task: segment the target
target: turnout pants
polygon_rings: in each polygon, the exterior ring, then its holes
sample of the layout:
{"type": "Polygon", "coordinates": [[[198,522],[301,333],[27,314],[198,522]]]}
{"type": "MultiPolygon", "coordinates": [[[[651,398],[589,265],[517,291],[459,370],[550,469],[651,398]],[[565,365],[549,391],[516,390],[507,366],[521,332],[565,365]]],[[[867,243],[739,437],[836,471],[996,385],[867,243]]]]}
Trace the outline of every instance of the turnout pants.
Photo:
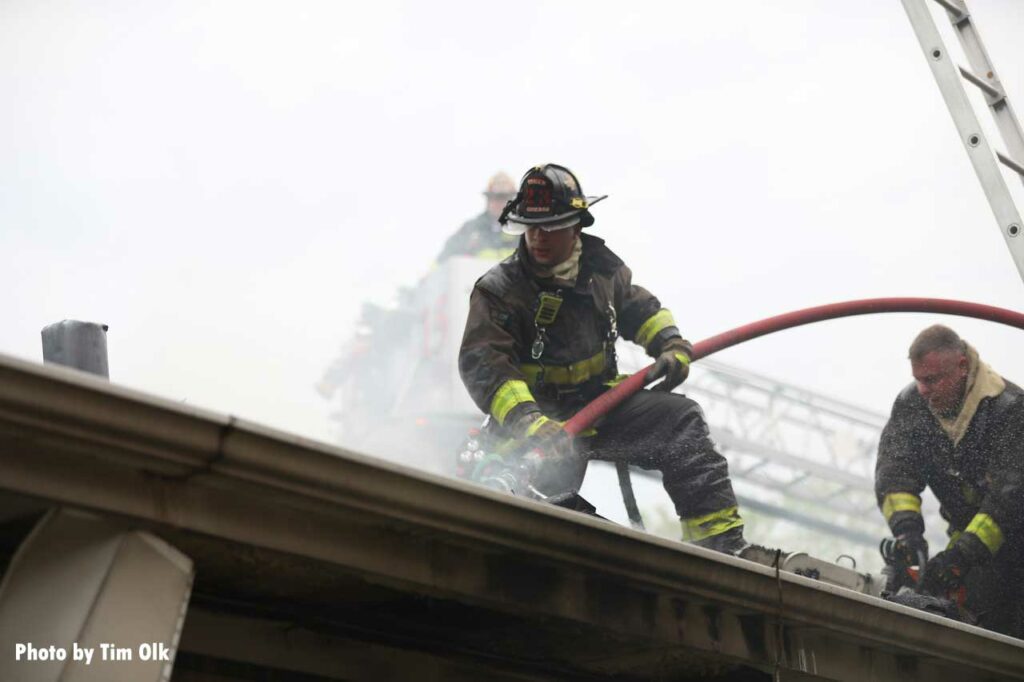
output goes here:
{"type": "Polygon", "coordinates": [[[990,562],[969,570],[965,580],[967,598],[965,604],[966,609],[978,618],[978,626],[1018,638],[1024,637],[1024,539],[1010,538],[990,562]]]}
{"type": "Polygon", "coordinates": [[[684,539],[700,540],[742,525],[729,475],[727,462],[712,443],[703,413],[696,402],[680,394],[641,390],[626,400],[596,425],[596,435],[576,438],[575,447],[582,464],[561,483],[562,490],[578,488],[582,481],[587,461],[593,459],[624,463],[662,472],[664,486],[683,524],[684,539]]]}

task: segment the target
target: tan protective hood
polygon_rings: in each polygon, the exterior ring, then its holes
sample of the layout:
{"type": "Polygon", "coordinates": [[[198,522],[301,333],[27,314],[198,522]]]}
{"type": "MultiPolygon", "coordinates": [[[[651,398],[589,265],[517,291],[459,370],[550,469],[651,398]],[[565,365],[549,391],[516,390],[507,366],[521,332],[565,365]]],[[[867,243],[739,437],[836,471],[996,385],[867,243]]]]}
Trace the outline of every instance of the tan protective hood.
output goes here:
{"type": "Polygon", "coordinates": [[[532,263],[536,276],[544,278],[553,277],[557,283],[571,287],[574,286],[579,273],[580,264],[580,260],[582,252],[582,240],[577,236],[570,256],[563,262],[553,266],[549,267],[542,266],[536,263],[532,263]]]}
{"type": "Polygon", "coordinates": [[[929,407],[930,410],[942,429],[956,446],[963,438],[983,398],[999,396],[1005,389],[1005,381],[988,364],[981,362],[978,352],[969,345],[965,344],[969,365],[965,395],[959,413],[954,417],[944,418],[929,407]]]}

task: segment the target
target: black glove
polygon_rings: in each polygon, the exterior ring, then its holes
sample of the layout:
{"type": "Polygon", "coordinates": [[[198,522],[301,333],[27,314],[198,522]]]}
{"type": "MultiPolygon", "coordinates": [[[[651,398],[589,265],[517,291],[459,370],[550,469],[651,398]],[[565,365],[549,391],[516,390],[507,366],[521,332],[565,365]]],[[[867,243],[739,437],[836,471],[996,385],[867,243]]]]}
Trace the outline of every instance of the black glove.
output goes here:
{"type": "Polygon", "coordinates": [[[964,532],[950,548],[938,554],[926,564],[921,591],[940,597],[945,597],[963,586],[968,571],[974,567],[987,563],[992,557],[991,551],[974,532],[964,532]]]}
{"type": "Polygon", "coordinates": [[[928,544],[921,532],[915,531],[911,531],[896,536],[895,541],[894,550],[900,562],[907,566],[913,566],[924,567],[929,558],[929,549],[928,544]]]}
{"type": "MultiPolygon", "coordinates": [[[[948,549],[938,553],[928,563],[925,567],[925,572],[920,591],[930,595],[947,599],[955,592],[963,587],[968,571],[979,562],[971,556],[971,549],[963,539],[948,549]]],[[[965,538],[972,535],[965,533],[965,538]]]]}
{"type": "Polygon", "coordinates": [[[969,562],[957,544],[949,549],[940,552],[928,562],[924,570],[923,581],[921,585],[921,592],[937,597],[946,598],[961,587],[967,572],[970,568],[969,562]]]}
{"type": "Polygon", "coordinates": [[[649,384],[664,375],[665,379],[651,390],[669,391],[684,382],[688,376],[690,360],[693,350],[690,343],[678,337],[674,337],[665,342],[655,363],[647,373],[645,377],[645,384],[649,384]]]}

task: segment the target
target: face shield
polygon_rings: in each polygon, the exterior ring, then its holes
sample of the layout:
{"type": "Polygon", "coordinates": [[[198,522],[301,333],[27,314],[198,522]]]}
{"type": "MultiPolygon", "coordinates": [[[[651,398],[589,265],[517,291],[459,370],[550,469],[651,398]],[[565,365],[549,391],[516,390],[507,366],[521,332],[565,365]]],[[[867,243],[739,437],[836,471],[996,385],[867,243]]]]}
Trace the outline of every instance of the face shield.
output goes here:
{"type": "Polygon", "coordinates": [[[511,235],[520,235],[526,232],[529,227],[537,227],[547,232],[551,232],[574,227],[581,224],[582,214],[578,213],[567,217],[565,219],[545,224],[533,225],[517,222],[511,217],[502,227],[502,231],[511,235]]]}

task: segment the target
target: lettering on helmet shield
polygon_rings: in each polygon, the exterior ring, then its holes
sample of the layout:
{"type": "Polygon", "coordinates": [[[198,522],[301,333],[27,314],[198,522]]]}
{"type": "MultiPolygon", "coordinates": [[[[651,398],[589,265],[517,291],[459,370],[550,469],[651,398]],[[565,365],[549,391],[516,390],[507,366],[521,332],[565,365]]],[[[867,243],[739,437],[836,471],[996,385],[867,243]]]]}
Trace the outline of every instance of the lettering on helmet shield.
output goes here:
{"type": "Polygon", "coordinates": [[[546,214],[551,212],[552,204],[552,189],[550,184],[545,178],[539,177],[528,178],[526,182],[525,195],[522,203],[524,213],[531,214],[546,214]]]}

